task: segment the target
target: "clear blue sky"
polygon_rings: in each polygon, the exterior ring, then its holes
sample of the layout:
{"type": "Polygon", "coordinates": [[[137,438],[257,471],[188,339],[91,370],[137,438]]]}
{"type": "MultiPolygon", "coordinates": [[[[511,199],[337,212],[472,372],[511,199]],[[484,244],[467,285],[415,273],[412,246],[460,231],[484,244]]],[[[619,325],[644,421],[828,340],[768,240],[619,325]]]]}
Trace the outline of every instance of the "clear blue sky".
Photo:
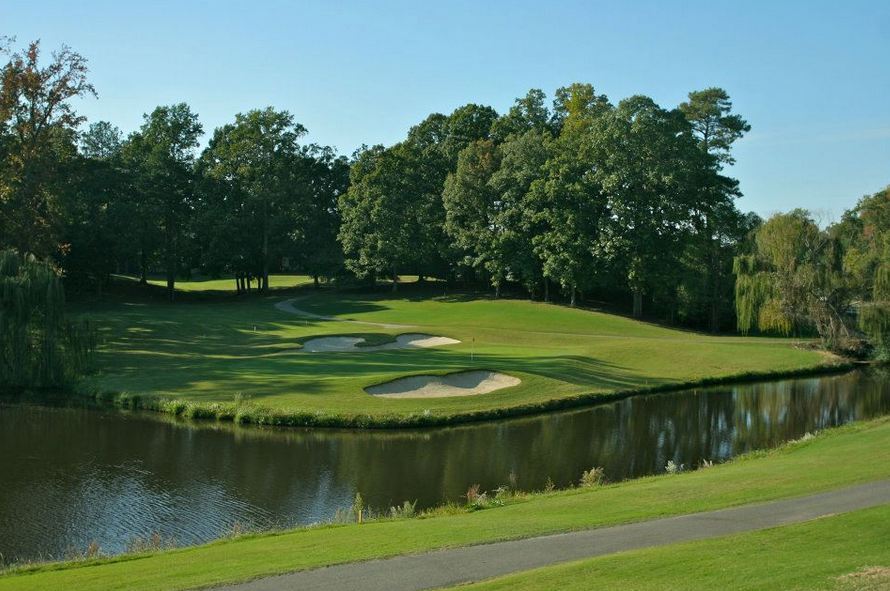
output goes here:
{"type": "Polygon", "coordinates": [[[754,130],[737,147],[738,164],[732,169],[745,194],[739,206],[762,214],[801,206],[835,217],[862,196],[890,184],[890,0],[857,1],[549,2],[541,1],[269,2],[33,1],[5,0],[0,5],[0,34],[15,35],[20,43],[39,37],[48,50],[65,42],[88,58],[99,99],[85,102],[79,109],[92,120],[107,119],[129,132],[140,125],[142,114],[157,105],[186,100],[199,114],[208,132],[243,110],[270,105],[289,110],[310,130],[310,139],[349,153],[360,144],[391,144],[403,138],[408,128],[432,112],[448,112],[467,101],[488,104],[503,112],[532,86],[548,91],[575,81],[589,82],[615,102],[632,94],[648,94],[664,106],[676,106],[690,90],[714,85],[725,87],[754,130]]]}

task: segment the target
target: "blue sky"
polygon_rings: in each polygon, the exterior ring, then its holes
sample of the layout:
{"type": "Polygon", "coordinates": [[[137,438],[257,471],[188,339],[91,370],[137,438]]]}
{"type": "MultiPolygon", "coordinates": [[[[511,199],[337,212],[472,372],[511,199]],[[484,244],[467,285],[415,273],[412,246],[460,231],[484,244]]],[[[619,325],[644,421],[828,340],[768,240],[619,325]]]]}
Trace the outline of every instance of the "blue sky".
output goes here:
{"type": "Polygon", "coordinates": [[[107,119],[129,132],[140,125],[142,114],[159,104],[186,101],[199,113],[207,131],[232,119],[236,112],[269,105],[289,110],[310,130],[310,139],[349,153],[360,144],[391,144],[403,138],[408,128],[432,112],[448,112],[466,102],[486,103],[503,112],[532,86],[548,91],[575,81],[589,82],[615,102],[631,94],[647,94],[665,106],[676,106],[690,90],[720,85],[730,92],[736,108],[754,128],[736,147],[738,163],[730,172],[742,181],[741,208],[763,214],[794,207],[807,207],[829,221],[865,194],[890,184],[890,1],[576,2],[424,2],[262,2],[73,2],[4,0],[0,5],[0,34],[15,35],[20,43],[40,37],[47,51],[65,42],[88,58],[99,99],[82,102],[78,108],[92,120],[107,119]]]}

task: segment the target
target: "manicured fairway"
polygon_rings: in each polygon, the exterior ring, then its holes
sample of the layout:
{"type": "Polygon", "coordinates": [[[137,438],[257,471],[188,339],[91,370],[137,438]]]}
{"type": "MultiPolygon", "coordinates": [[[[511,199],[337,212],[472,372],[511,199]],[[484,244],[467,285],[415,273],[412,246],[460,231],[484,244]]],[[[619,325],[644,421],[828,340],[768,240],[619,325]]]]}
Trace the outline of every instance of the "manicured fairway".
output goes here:
{"type": "Polygon", "coordinates": [[[586,394],[628,390],[753,373],[800,370],[826,362],[822,354],[793,347],[788,339],[716,337],[665,328],[612,315],[520,300],[496,300],[436,294],[394,296],[390,294],[358,295],[308,289],[297,293],[299,309],[339,319],[410,326],[395,328],[298,316],[275,308],[286,296],[244,298],[222,297],[170,304],[150,301],[121,302],[85,309],[102,327],[103,345],[98,357],[100,371],[93,381],[98,390],[179,399],[197,403],[231,403],[237,397],[261,408],[338,417],[439,416],[541,404],[550,400],[586,394]],[[465,370],[493,370],[520,378],[520,385],[482,395],[431,399],[382,399],[367,394],[363,388],[408,375],[455,372],[465,370]],[[380,343],[407,331],[454,338],[461,343],[428,349],[317,353],[299,352],[300,342],[319,335],[366,335],[369,343],[380,343]]]}
{"type": "Polygon", "coordinates": [[[603,590],[652,591],[677,590],[689,591],[774,589],[808,591],[875,591],[890,589],[890,504],[880,507],[757,532],[731,536],[713,541],[696,542],[629,552],[525,572],[458,588],[465,591],[585,591],[603,590]]]}
{"type": "MultiPolygon", "coordinates": [[[[191,292],[236,292],[236,286],[233,278],[216,279],[208,278],[197,278],[192,280],[176,281],[175,285],[176,291],[191,292]]],[[[277,274],[269,276],[269,288],[274,289],[291,288],[312,282],[312,278],[304,275],[277,274]]],[[[166,279],[160,278],[149,278],[148,283],[153,286],[166,287],[166,279]]],[[[137,282],[138,278],[130,276],[117,276],[118,280],[137,282]]],[[[255,279],[251,288],[257,288],[255,279]]]]}
{"type": "MultiPolygon", "coordinates": [[[[890,477],[890,419],[837,428],[810,440],[744,458],[724,465],[680,475],[653,477],[592,489],[579,489],[509,500],[505,506],[476,512],[444,511],[433,517],[299,530],[281,534],[248,537],[163,553],[121,558],[95,564],[48,566],[0,577],[0,591],[22,591],[30,589],[77,591],[90,589],[144,591],[185,589],[344,562],[492,541],[617,524],[802,495],[890,477]]],[[[726,568],[743,568],[732,564],[736,557],[726,554],[726,568]]],[[[826,554],[834,546],[828,538],[826,554]]]]}

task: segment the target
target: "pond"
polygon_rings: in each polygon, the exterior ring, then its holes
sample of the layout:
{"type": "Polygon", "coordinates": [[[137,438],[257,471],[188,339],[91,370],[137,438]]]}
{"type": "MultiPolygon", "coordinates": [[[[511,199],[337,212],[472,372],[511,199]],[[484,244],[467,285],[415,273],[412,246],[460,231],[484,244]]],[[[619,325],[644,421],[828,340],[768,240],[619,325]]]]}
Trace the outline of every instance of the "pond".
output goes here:
{"type": "Polygon", "coordinates": [[[95,541],[106,555],[124,551],[134,539],[155,534],[181,545],[203,542],[240,529],[291,526],[330,519],[338,508],[347,508],[358,490],[371,507],[383,509],[406,500],[417,501],[418,509],[457,500],[476,482],[486,491],[508,482],[521,489],[542,489],[549,478],[559,488],[577,481],[582,471],[600,465],[611,481],[662,472],[668,460],[694,467],[706,459],[718,462],[749,450],[771,447],[810,432],[890,412],[890,378],[880,370],[859,370],[842,375],[697,389],[630,398],[585,409],[505,421],[423,431],[381,432],[259,429],[212,423],[189,423],[155,415],[85,409],[0,405],[0,554],[5,562],[65,557],[95,541]]]}

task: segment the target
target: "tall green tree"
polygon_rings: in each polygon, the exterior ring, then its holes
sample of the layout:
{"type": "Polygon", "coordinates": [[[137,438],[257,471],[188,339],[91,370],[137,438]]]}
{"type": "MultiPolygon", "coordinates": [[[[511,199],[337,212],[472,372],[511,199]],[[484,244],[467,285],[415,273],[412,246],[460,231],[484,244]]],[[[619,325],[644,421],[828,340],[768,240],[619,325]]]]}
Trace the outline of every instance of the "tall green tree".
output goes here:
{"type": "Polygon", "coordinates": [[[890,360],[890,187],[872,195],[862,198],[855,207],[845,213],[842,220],[830,229],[831,234],[844,246],[844,270],[850,283],[853,298],[857,302],[859,327],[866,333],[876,349],[877,357],[885,361],[890,360]]]}
{"type": "Polygon", "coordinates": [[[732,103],[728,94],[723,88],[711,87],[703,90],[690,92],[687,101],[680,104],[679,109],[690,123],[704,151],[714,155],[720,165],[732,165],[735,161],[731,151],[733,144],[752,128],[740,115],[732,113],[732,103]]]}
{"type": "Polygon", "coordinates": [[[296,210],[296,224],[293,232],[296,248],[294,258],[303,270],[313,277],[314,285],[319,287],[319,277],[332,277],[339,273],[344,263],[342,248],[337,238],[342,219],[339,208],[339,199],[349,188],[349,162],[346,157],[336,155],[331,148],[314,146],[306,155],[304,176],[305,180],[306,196],[302,206],[296,210]]]}
{"type": "Polygon", "coordinates": [[[418,222],[416,188],[410,175],[415,157],[412,147],[403,143],[389,148],[375,146],[360,153],[351,167],[349,190],[338,200],[343,222],[338,233],[345,253],[347,267],[358,276],[372,281],[381,276],[393,278],[393,290],[397,289],[397,278],[401,269],[416,268],[420,257],[418,243],[422,238],[418,222]]]}
{"type": "Polygon", "coordinates": [[[550,281],[554,281],[568,294],[571,305],[576,305],[579,290],[591,287],[597,272],[592,250],[599,238],[599,229],[605,209],[600,182],[591,174],[592,142],[591,132],[597,122],[613,109],[605,96],[597,95],[592,86],[585,84],[574,84],[557,90],[554,111],[560,130],[558,137],[550,141],[543,135],[548,156],[540,178],[531,183],[527,201],[529,224],[537,228],[532,240],[534,252],[541,261],[547,294],[550,281]]]}
{"type": "Polygon", "coordinates": [[[502,223],[505,229],[505,245],[509,255],[506,275],[509,280],[520,282],[534,298],[541,287],[547,293],[541,258],[535,253],[535,237],[543,231],[542,222],[530,191],[533,183],[543,177],[545,165],[550,154],[552,136],[548,127],[532,127],[522,134],[509,136],[507,140],[498,146],[500,165],[489,182],[499,198],[502,223]]]}
{"type": "Polygon", "coordinates": [[[63,247],[59,260],[65,271],[67,285],[81,288],[90,287],[101,292],[120,262],[130,253],[132,237],[127,230],[131,222],[126,196],[127,180],[123,173],[120,160],[123,146],[122,134],[119,129],[107,122],[99,122],[91,125],[81,137],[79,154],[69,162],[67,187],[64,193],[64,227],[62,235],[63,247]]]}
{"type": "Polygon", "coordinates": [[[143,227],[138,229],[146,243],[142,252],[142,279],[145,280],[151,234],[159,233],[169,300],[174,299],[176,277],[179,271],[185,232],[189,229],[195,185],[194,166],[199,139],[204,130],[197,117],[185,102],[168,106],[160,106],[144,116],[144,122],[139,131],[131,135],[123,151],[133,179],[131,199],[135,200],[133,210],[137,215],[135,222],[143,227]]]}
{"type": "Polygon", "coordinates": [[[727,92],[721,88],[712,87],[703,90],[690,92],[687,101],[680,104],[679,109],[689,123],[699,146],[712,159],[703,161],[705,167],[698,183],[699,203],[698,214],[695,219],[695,235],[688,246],[694,265],[702,271],[704,280],[696,292],[696,297],[705,301],[708,311],[708,326],[715,333],[720,327],[727,286],[732,284],[731,270],[732,246],[743,227],[743,217],[732,202],[740,194],[736,180],[720,174],[723,167],[735,163],[731,147],[752,128],[741,116],[732,112],[732,103],[727,92]]]}
{"type": "Polygon", "coordinates": [[[508,225],[506,206],[491,183],[492,177],[498,169],[500,157],[496,145],[490,140],[478,140],[460,152],[456,171],[447,177],[443,194],[445,213],[445,229],[456,245],[465,254],[468,266],[483,272],[495,289],[496,296],[500,295],[501,288],[508,276],[511,254],[509,246],[511,229],[508,225]]]}
{"type": "Polygon", "coordinates": [[[75,134],[84,118],[76,112],[72,104],[74,99],[95,95],[95,90],[87,79],[87,62],[81,55],[64,46],[52,54],[48,64],[41,64],[41,50],[39,41],[31,42],[25,51],[11,51],[9,40],[0,39],[0,55],[8,55],[8,60],[0,69],[0,246],[11,246],[22,252],[32,252],[43,258],[56,255],[60,247],[63,222],[62,194],[66,186],[66,167],[75,154],[75,134]]]}
{"type": "Polygon", "coordinates": [[[596,255],[621,271],[633,301],[633,313],[636,318],[642,315],[643,295],[665,282],[675,283],[680,264],[678,258],[696,202],[696,180],[703,167],[700,161],[703,156],[688,131],[688,124],[679,113],[661,108],[648,97],[636,96],[623,100],[614,110],[597,120],[592,132],[593,179],[600,185],[606,203],[595,251],[596,255]]]}
{"type": "Polygon", "coordinates": [[[241,255],[258,277],[260,290],[268,290],[268,277],[273,261],[284,255],[291,240],[294,211],[303,205],[305,194],[305,153],[298,141],[307,131],[290,113],[269,108],[236,115],[235,122],[219,128],[215,131],[202,157],[201,170],[223,188],[229,202],[217,203],[227,209],[228,226],[237,231],[246,248],[241,255]]]}

